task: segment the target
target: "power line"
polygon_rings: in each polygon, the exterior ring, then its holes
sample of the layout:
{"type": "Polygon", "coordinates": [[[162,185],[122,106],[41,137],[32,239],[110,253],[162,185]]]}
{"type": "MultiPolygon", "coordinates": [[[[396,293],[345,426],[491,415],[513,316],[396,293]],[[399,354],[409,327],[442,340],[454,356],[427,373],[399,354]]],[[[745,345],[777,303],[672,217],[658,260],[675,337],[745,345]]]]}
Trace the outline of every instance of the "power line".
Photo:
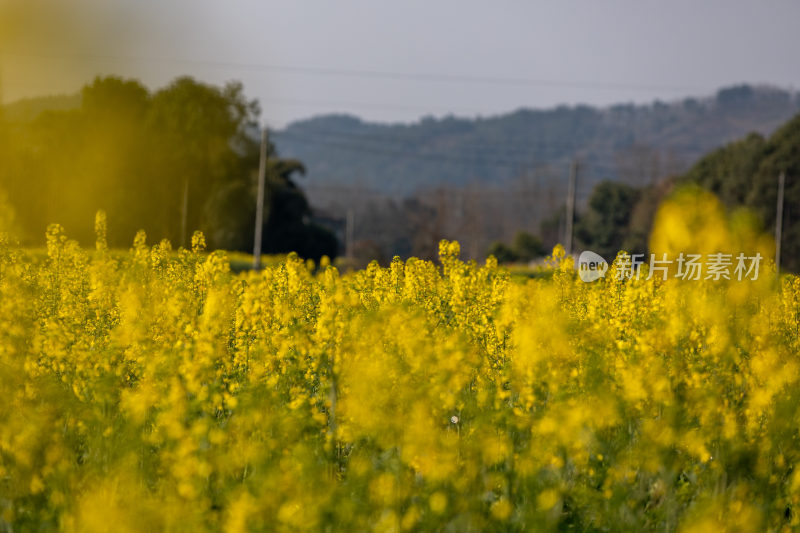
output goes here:
{"type": "MultiPolygon", "coordinates": [[[[482,197],[501,197],[512,196],[516,198],[528,196],[538,197],[546,193],[536,189],[521,190],[517,188],[502,186],[496,183],[488,183],[472,184],[436,184],[424,189],[417,189],[417,192],[424,190],[443,190],[458,196],[478,195],[482,197]],[[477,185],[477,190],[469,187],[477,185]]],[[[303,190],[312,194],[325,193],[339,193],[345,195],[356,195],[377,197],[383,199],[396,199],[394,194],[389,191],[380,190],[372,186],[365,186],[357,184],[327,183],[307,183],[300,185],[303,190]]],[[[580,184],[576,189],[576,198],[582,202],[590,197],[594,187],[588,187],[584,184],[580,184]]]]}
{"type": "Polygon", "coordinates": [[[349,101],[309,100],[267,96],[265,97],[259,97],[259,101],[271,102],[291,106],[305,107],[306,106],[330,108],[336,106],[381,110],[391,110],[410,111],[426,113],[430,113],[434,111],[441,113],[465,113],[495,115],[499,112],[495,110],[460,107],[439,107],[433,108],[429,106],[413,106],[389,103],[380,103],[349,101]]]}
{"type": "Polygon", "coordinates": [[[34,57],[59,59],[70,58],[84,58],[104,60],[142,62],[152,62],[189,64],[214,68],[290,73],[334,77],[352,77],[368,79],[383,79],[428,82],[461,83],[518,86],[543,86],[588,89],[625,89],[649,91],[662,90],[678,92],[704,90],[698,86],[688,86],[593,80],[560,80],[540,78],[493,76],[479,76],[475,75],[400,71],[390,71],[374,69],[363,69],[239,62],[172,57],[163,57],[88,53],[26,52],[4,51],[6,55],[22,57],[34,57]]]}

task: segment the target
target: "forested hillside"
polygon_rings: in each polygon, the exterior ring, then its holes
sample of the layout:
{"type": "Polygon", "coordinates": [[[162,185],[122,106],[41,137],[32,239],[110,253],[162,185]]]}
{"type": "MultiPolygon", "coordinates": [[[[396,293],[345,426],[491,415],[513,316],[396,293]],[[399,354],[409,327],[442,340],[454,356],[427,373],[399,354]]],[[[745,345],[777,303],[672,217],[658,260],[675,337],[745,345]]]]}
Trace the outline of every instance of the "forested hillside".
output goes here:
{"type": "Polygon", "coordinates": [[[651,182],[664,175],[683,172],[706,152],[754,131],[767,135],[800,110],[800,96],[774,88],[743,85],[720,90],[714,97],[644,105],[620,104],[605,109],[583,106],[538,110],[522,109],[506,115],[474,119],[450,117],[441,119],[427,118],[412,124],[383,124],[367,123],[348,115],[328,115],[297,122],[275,133],[274,138],[280,153],[303,160],[308,169],[310,185],[321,198],[324,187],[357,185],[383,193],[407,195],[419,189],[441,186],[459,186],[477,182],[498,184],[548,168],[562,171],[575,156],[581,159],[583,184],[592,184],[602,179],[620,179],[635,185],[651,182]]]}
{"type": "Polygon", "coordinates": [[[696,183],[714,192],[730,208],[744,206],[750,208],[759,218],[764,229],[770,232],[774,231],[776,220],[776,209],[778,190],[778,177],[783,172],[785,176],[785,193],[783,213],[782,267],[795,271],[800,270],[800,116],[799,114],[767,138],[755,133],[715,151],[703,158],[683,177],[683,181],[696,183]]]}
{"type": "Polygon", "coordinates": [[[676,189],[692,184],[713,192],[731,212],[744,210],[749,218],[756,217],[755,226],[768,235],[774,235],[776,224],[779,175],[784,174],[785,192],[783,206],[781,249],[781,268],[797,272],[800,268],[800,113],[768,137],[752,133],[711,152],[702,158],[684,174],[663,179],[657,184],[638,188],[619,182],[605,181],[595,186],[585,209],[579,214],[576,226],[576,235],[579,246],[613,257],[619,249],[640,253],[648,252],[648,240],[659,204],[676,189]]]}
{"type": "Polygon", "coordinates": [[[670,187],[663,180],[685,174],[704,155],[749,134],[769,135],[800,111],[799,95],[773,88],[742,85],[719,90],[713,97],[647,105],[618,105],[601,109],[584,106],[539,110],[525,110],[490,118],[428,118],[413,124],[373,124],[345,115],[331,115],[298,122],[272,134],[280,153],[303,160],[309,173],[302,182],[312,204],[344,220],[347,211],[353,212],[355,244],[364,247],[363,258],[413,255],[434,258],[437,241],[444,237],[463,241],[467,257],[480,259],[496,241],[510,243],[520,231],[540,237],[546,248],[564,240],[567,184],[571,161],[578,160],[576,242],[603,249],[621,246],[645,251],[653,212],[670,187]],[[606,209],[603,194],[590,201],[600,183],[613,183],[601,190],[618,199],[629,196],[625,191],[632,188],[636,202],[620,210],[613,206],[606,209]]]}

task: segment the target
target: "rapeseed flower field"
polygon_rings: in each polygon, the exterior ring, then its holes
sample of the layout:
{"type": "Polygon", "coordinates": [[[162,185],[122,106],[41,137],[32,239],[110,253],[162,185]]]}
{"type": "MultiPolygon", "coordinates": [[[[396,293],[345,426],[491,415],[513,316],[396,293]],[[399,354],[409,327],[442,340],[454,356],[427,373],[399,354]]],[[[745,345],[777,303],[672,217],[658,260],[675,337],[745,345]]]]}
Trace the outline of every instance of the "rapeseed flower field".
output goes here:
{"type": "MultiPolygon", "coordinates": [[[[106,247],[105,216],[99,213],[95,250],[82,249],[56,224],[47,229],[47,257],[34,256],[3,239],[0,252],[0,531],[536,531],[540,530],[779,531],[800,527],[800,345],[800,278],[777,274],[767,260],[756,280],[685,280],[645,276],[617,279],[615,262],[607,276],[589,284],[581,281],[564,249],[557,246],[543,275],[523,282],[514,279],[491,258],[481,265],[459,261],[459,243],[442,241],[439,264],[412,259],[343,274],[329,264],[309,265],[293,255],[259,272],[232,273],[224,252],[206,253],[203,236],[196,233],[190,250],[173,251],[167,242],[151,245],[140,232],[128,253],[118,253],[106,247]]],[[[655,252],[771,252],[746,215],[727,215],[712,196],[695,193],[672,198],[660,211],[650,245],[655,252]]]]}

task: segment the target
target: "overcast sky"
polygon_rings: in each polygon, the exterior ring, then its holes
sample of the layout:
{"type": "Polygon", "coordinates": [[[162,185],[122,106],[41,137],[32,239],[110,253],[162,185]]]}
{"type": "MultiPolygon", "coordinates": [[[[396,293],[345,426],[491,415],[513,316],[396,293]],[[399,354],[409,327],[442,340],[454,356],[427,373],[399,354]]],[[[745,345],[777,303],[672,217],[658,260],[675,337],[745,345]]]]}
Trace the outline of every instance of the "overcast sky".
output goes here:
{"type": "Polygon", "coordinates": [[[96,74],[115,74],[139,79],[155,89],[177,76],[186,73],[208,82],[243,81],[247,95],[262,102],[263,118],[272,128],[320,113],[348,112],[370,120],[411,122],[425,115],[488,116],[524,107],[543,108],[561,104],[666,101],[689,95],[710,95],[720,87],[744,82],[772,84],[791,89],[800,87],[800,2],[787,0],[755,1],[646,1],[554,0],[550,2],[449,0],[288,0],[284,2],[231,0],[0,0],[0,53],[4,102],[25,96],[74,91],[96,74]]]}

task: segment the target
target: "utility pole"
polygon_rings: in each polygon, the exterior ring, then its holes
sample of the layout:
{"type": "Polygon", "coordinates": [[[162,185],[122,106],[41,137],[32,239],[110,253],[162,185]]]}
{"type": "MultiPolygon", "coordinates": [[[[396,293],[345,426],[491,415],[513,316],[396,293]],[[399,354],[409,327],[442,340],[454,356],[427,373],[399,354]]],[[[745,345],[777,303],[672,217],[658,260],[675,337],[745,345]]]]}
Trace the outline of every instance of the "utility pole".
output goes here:
{"type": "Polygon", "coordinates": [[[570,172],[568,189],[568,193],[566,201],[566,217],[565,247],[567,255],[572,255],[573,237],[574,213],[575,207],[576,186],[578,169],[577,160],[573,160],[570,168],[570,172]]]}
{"type": "Polygon", "coordinates": [[[185,174],[184,178],[182,198],[181,221],[181,246],[186,248],[187,240],[188,217],[189,197],[189,174],[185,174]]]}
{"type": "Polygon", "coordinates": [[[354,212],[352,208],[348,208],[346,215],[345,242],[345,254],[348,259],[353,259],[354,226],[354,212]]]}
{"type": "Polygon", "coordinates": [[[0,49],[0,119],[3,119],[4,94],[3,87],[4,71],[4,67],[6,63],[3,49],[0,49]]]}
{"type": "Polygon", "coordinates": [[[266,178],[266,167],[268,134],[267,129],[265,126],[261,132],[260,160],[259,163],[258,182],[256,204],[255,237],[254,241],[253,262],[253,269],[257,271],[261,269],[262,232],[263,228],[265,184],[266,178]]]}
{"type": "Polygon", "coordinates": [[[775,250],[775,262],[777,271],[780,271],[781,250],[783,215],[784,198],[785,176],[785,172],[781,172],[779,175],[778,184],[778,194],[776,210],[775,250]]]}
{"type": "Polygon", "coordinates": [[[0,119],[2,119],[4,113],[3,109],[4,105],[3,78],[3,72],[4,58],[2,50],[0,50],[0,119]]]}

